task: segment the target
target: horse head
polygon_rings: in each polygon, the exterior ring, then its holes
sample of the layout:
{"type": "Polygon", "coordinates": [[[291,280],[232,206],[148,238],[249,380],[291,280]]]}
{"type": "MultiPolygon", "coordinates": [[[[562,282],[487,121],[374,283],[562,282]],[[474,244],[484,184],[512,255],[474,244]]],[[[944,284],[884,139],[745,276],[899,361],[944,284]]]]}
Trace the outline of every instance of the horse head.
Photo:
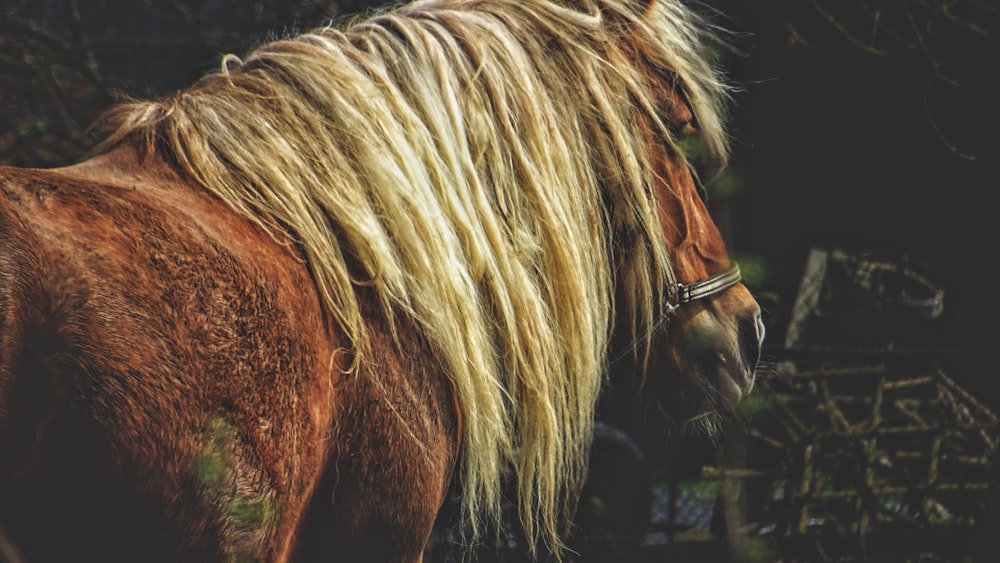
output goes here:
{"type": "MultiPolygon", "coordinates": [[[[705,69],[652,68],[647,76],[659,123],[648,123],[644,134],[650,146],[651,190],[669,263],[656,269],[665,292],[660,302],[645,305],[652,312],[644,325],[634,303],[619,295],[625,306],[617,308],[616,324],[633,327],[633,331],[616,331],[613,343],[611,371],[621,371],[623,364],[639,372],[637,384],[645,396],[653,397],[659,410],[672,422],[714,433],[721,417],[733,412],[738,401],[752,389],[765,331],[759,305],[742,282],[739,266],[730,258],[722,234],[709,213],[706,189],[699,184],[694,158],[702,159],[709,168],[718,168],[724,163],[727,150],[719,103],[724,97],[725,85],[712,81],[713,74],[705,69]],[[687,155],[682,146],[700,146],[698,157],[687,155]]],[[[651,1],[648,10],[658,3],[651,1]]]]}
{"type": "MultiPolygon", "coordinates": [[[[672,275],[668,280],[668,300],[660,309],[655,332],[650,336],[649,355],[643,366],[641,383],[647,386],[660,403],[666,415],[674,421],[695,424],[709,430],[713,429],[718,414],[731,411],[742,397],[752,389],[765,331],[758,304],[741,281],[739,266],[729,257],[722,235],[710,215],[704,199],[688,167],[676,164],[677,156],[664,154],[659,177],[666,180],[655,192],[661,215],[661,223],[671,256],[672,275]]],[[[679,105],[681,121],[686,127],[690,111],[679,105]]]]}

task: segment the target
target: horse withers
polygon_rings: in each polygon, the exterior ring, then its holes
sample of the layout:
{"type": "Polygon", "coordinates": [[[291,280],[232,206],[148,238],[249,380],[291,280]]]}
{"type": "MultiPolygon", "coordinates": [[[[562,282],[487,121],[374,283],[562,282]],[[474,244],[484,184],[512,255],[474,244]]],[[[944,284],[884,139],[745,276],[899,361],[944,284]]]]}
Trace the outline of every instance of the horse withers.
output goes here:
{"type": "Polygon", "coordinates": [[[340,28],[329,27],[261,45],[242,59],[227,55],[219,71],[164,99],[116,105],[103,122],[104,140],[90,160],[58,170],[0,168],[0,514],[5,550],[29,561],[205,561],[260,560],[419,561],[445,496],[457,489],[468,542],[500,517],[502,474],[515,475],[520,520],[531,543],[557,552],[583,478],[598,394],[608,373],[638,373],[644,387],[674,420],[711,427],[751,386],[763,331],[756,307],[701,200],[678,138],[695,129],[708,156],[724,160],[725,137],[720,118],[725,89],[704,56],[705,26],[677,0],[484,1],[432,0],[396,8],[340,28]]]}

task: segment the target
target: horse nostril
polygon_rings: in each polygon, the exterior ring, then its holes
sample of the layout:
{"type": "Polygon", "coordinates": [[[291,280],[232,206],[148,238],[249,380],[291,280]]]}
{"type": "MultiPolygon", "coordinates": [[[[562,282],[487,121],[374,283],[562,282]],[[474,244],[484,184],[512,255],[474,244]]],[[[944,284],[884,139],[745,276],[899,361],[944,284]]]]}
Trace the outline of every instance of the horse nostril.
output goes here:
{"type": "Polygon", "coordinates": [[[765,340],[766,328],[761,314],[759,311],[756,315],[756,322],[758,334],[758,341],[761,346],[765,340]]]}
{"type": "Polygon", "coordinates": [[[739,339],[742,358],[747,366],[752,370],[756,367],[760,359],[761,347],[764,335],[764,326],[760,314],[756,313],[745,317],[739,321],[739,339]]]}

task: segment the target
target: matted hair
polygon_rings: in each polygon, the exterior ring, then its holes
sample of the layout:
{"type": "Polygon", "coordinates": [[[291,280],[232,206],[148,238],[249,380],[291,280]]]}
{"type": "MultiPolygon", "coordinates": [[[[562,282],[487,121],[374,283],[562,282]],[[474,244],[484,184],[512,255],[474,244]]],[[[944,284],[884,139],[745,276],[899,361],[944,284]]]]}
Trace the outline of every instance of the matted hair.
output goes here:
{"type": "Polygon", "coordinates": [[[705,26],[678,0],[643,2],[620,0],[426,0],[381,13],[347,26],[329,27],[260,46],[242,60],[227,55],[219,72],[164,100],[120,104],[108,117],[111,131],[103,147],[140,135],[152,150],[165,151],[203,187],[268,229],[280,229],[301,246],[330,318],[349,341],[357,363],[365,361],[370,346],[354,285],[371,285],[387,316],[411,316],[441,356],[457,395],[463,431],[460,469],[465,513],[474,533],[482,519],[498,521],[501,473],[509,465],[517,476],[521,519],[529,539],[557,546],[560,530],[584,474],[596,399],[601,386],[615,307],[627,307],[635,331],[648,330],[665,293],[670,264],[651,189],[662,182],[650,166],[648,124],[671,137],[655,106],[650,69],[664,69],[678,77],[710,151],[723,160],[727,149],[719,112],[725,89],[705,57],[705,26]],[[616,284],[625,302],[613,303],[616,284]]]}

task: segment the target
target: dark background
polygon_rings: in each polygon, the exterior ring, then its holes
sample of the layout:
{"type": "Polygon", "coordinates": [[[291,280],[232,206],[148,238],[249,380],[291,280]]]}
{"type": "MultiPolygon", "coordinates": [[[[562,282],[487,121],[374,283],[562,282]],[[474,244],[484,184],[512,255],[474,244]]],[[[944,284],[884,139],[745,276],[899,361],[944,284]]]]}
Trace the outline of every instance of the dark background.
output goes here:
{"type": "Polygon", "coordinates": [[[993,288],[998,270],[991,248],[997,236],[994,196],[998,167],[998,91],[995,73],[1000,67],[1000,15],[996,6],[985,3],[897,0],[880,2],[851,0],[835,2],[729,2],[720,7],[731,19],[731,28],[751,35],[735,38],[740,51],[724,59],[735,83],[742,87],[734,111],[735,156],[731,168],[741,181],[739,194],[724,204],[734,250],[762,258],[765,272],[760,288],[777,292],[780,309],[794,292],[809,247],[841,247],[853,252],[877,248],[916,255],[949,289],[941,345],[993,346],[997,331],[993,324],[997,308],[993,288]]]}

